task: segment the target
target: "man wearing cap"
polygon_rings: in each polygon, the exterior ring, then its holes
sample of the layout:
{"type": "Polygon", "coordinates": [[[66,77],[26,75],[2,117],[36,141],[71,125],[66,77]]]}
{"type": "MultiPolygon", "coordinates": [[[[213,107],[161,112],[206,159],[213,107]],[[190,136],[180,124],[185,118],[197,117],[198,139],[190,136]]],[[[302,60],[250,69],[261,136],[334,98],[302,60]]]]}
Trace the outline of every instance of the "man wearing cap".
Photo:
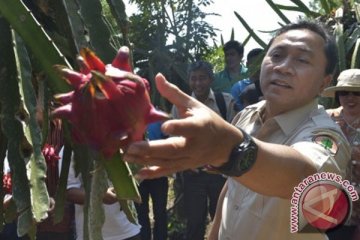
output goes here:
{"type": "MultiPolygon", "coordinates": [[[[327,112],[332,118],[341,128],[351,146],[351,161],[347,164],[346,179],[354,186],[358,193],[360,192],[360,69],[348,69],[339,74],[337,85],[324,89],[323,96],[328,97],[335,97],[336,101],[340,106],[334,109],[328,109],[327,112]]],[[[360,227],[360,201],[355,201],[353,204],[352,213],[350,218],[342,227],[331,230],[328,233],[330,240],[351,239],[359,239],[360,235],[359,229],[356,234],[356,229],[360,227]]]]}

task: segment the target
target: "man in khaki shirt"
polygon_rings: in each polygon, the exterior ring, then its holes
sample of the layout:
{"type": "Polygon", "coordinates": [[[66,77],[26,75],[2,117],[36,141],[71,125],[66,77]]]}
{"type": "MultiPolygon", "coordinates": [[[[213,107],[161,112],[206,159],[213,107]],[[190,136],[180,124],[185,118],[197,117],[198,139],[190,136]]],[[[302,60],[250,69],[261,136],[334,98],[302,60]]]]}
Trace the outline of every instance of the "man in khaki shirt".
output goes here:
{"type": "MultiPolygon", "coordinates": [[[[124,160],[150,166],[141,170],[137,174],[139,178],[152,178],[187,169],[191,169],[208,164],[229,176],[229,181],[225,186],[219,199],[218,207],[209,239],[283,240],[294,239],[300,240],[317,239],[327,239],[325,234],[318,231],[309,234],[296,232],[290,233],[289,225],[290,219],[290,205],[295,188],[308,177],[325,171],[344,176],[343,170],[350,156],[349,146],[339,127],[331,121],[321,106],[317,106],[317,97],[330,82],[337,62],[336,46],[334,41],[319,23],[304,21],[283,26],[270,42],[261,67],[260,83],[265,100],[256,106],[248,106],[233,122],[236,126],[229,124],[210,111],[202,104],[183,93],[175,86],[167,82],[161,74],[156,77],[157,88],[163,96],[176,105],[182,118],[165,122],[161,128],[165,133],[176,136],[163,141],[139,142],[131,144],[125,155],[124,160]]],[[[300,214],[299,219],[300,223],[299,230],[302,230],[304,220],[300,214]]]]}

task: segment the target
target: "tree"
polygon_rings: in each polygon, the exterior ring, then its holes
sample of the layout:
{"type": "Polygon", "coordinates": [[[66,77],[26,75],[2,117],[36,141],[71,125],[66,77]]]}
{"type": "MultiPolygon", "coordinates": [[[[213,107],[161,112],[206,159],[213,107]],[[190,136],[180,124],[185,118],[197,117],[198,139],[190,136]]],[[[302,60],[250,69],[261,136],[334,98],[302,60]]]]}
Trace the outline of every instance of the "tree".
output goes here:
{"type": "Polygon", "coordinates": [[[329,12],[332,10],[330,9],[336,9],[342,6],[342,0],[323,1],[319,0],[313,0],[309,2],[309,7],[314,11],[318,12],[322,15],[324,15],[329,12]]]}
{"type": "MultiPolygon", "coordinates": [[[[215,38],[216,34],[214,28],[204,20],[209,15],[214,15],[214,13],[206,13],[201,10],[201,7],[205,7],[211,4],[213,0],[182,0],[178,1],[172,0],[150,1],[132,0],[131,3],[135,3],[138,7],[139,11],[130,17],[130,38],[133,44],[134,62],[136,67],[138,67],[142,75],[147,76],[151,81],[157,72],[161,72],[166,75],[169,80],[177,85],[182,89],[187,91],[186,76],[186,69],[188,63],[204,57],[209,51],[207,41],[215,38]]],[[[165,105],[153,87],[152,95],[153,99],[157,105],[165,105]]]]}

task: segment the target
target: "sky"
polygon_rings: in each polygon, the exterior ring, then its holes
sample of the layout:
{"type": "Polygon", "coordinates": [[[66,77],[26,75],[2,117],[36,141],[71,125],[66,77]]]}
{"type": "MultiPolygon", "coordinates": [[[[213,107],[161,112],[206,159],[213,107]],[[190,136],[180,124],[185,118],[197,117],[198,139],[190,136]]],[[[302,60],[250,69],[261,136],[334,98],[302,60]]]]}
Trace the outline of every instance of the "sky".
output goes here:
{"type": "MultiPolygon", "coordinates": [[[[235,39],[236,40],[243,42],[248,35],[247,31],[235,15],[234,12],[237,12],[254,30],[260,36],[263,41],[267,42],[270,38],[270,34],[258,32],[261,31],[270,31],[279,28],[278,22],[282,22],[282,21],[271,8],[265,0],[213,0],[213,4],[203,9],[204,12],[212,12],[220,14],[222,16],[208,16],[205,20],[215,27],[219,29],[217,40],[220,45],[220,35],[221,33],[225,42],[230,40],[231,31],[234,27],[235,39]]],[[[244,57],[246,57],[247,53],[252,49],[259,46],[254,40],[250,40],[245,46],[244,57]]],[[[300,13],[291,11],[283,11],[284,14],[292,21],[296,20],[300,13]]],[[[274,0],[275,3],[285,5],[293,5],[290,0],[274,0]]],[[[128,4],[126,8],[127,15],[129,15],[137,9],[128,4]]],[[[304,0],[304,4],[308,4],[309,0],[304,0]]]]}
{"type": "MultiPolygon", "coordinates": [[[[220,29],[220,32],[223,36],[224,41],[230,40],[232,27],[233,29],[234,27],[235,39],[241,42],[249,35],[247,31],[235,15],[234,12],[237,12],[253,29],[260,36],[263,41],[267,42],[272,37],[267,33],[262,33],[259,31],[268,31],[275,30],[281,26],[277,23],[282,21],[272,9],[265,0],[249,0],[245,1],[235,0],[214,0],[214,4],[203,10],[207,12],[216,12],[220,14],[220,17],[213,16],[208,18],[208,21],[215,27],[220,29]]],[[[247,52],[254,48],[260,46],[252,39],[245,45],[245,52],[244,56],[246,56],[247,52]]],[[[296,20],[300,14],[299,12],[289,11],[283,11],[284,14],[292,21],[296,20]]],[[[289,0],[274,0],[275,3],[285,5],[295,5],[289,0]]],[[[304,3],[307,4],[309,0],[305,0],[304,3]]],[[[218,37],[218,41],[220,42],[220,37],[218,37]]]]}

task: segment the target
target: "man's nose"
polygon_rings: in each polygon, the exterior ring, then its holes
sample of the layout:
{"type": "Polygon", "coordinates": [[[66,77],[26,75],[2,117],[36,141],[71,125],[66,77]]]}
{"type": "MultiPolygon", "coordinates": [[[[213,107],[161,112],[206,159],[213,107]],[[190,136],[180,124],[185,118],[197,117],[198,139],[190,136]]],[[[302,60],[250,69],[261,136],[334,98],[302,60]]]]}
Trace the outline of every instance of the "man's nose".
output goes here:
{"type": "Polygon", "coordinates": [[[289,56],[288,58],[284,58],[283,60],[276,63],[275,62],[274,70],[280,71],[280,72],[284,73],[288,73],[293,74],[294,72],[294,61],[289,56]]]}

